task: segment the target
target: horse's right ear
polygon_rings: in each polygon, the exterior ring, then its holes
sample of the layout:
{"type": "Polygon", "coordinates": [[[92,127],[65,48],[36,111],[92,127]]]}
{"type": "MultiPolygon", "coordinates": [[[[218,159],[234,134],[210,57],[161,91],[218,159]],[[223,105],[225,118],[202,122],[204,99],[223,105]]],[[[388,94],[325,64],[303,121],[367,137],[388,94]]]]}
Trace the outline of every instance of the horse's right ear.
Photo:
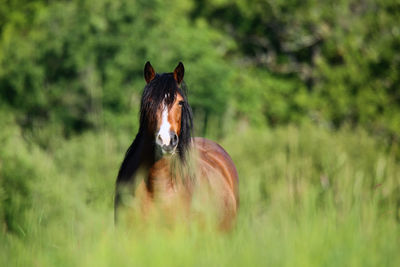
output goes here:
{"type": "Polygon", "coordinates": [[[149,61],[147,61],[144,68],[144,77],[146,81],[147,84],[151,82],[154,78],[155,76],[155,72],[152,66],[149,61]]]}

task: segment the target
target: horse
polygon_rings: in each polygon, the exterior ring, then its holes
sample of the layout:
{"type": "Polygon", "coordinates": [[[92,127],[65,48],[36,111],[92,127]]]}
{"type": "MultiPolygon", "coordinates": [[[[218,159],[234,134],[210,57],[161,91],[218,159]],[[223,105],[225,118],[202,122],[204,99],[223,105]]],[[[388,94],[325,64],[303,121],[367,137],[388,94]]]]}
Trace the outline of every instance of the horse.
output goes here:
{"type": "Polygon", "coordinates": [[[142,95],[140,109],[139,130],[134,140],[127,150],[119,170],[116,182],[115,201],[115,222],[119,217],[120,209],[124,208],[125,213],[138,213],[144,217],[152,211],[157,210],[170,217],[179,217],[175,214],[183,214],[185,219],[195,217],[199,210],[203,213],[214,213],[219,229],[231,229],[233,225],[237,214],[239,202],[238,175],[236,168],[229,154],[218,144],[210,140],[199,137],[192,137],[193,121],[192,111],[187,98],[187,90],[184,80],[184,65],[180,62],[172,73],[157,74],[149,61],[144,65],[144,76],[146,83],[142,95]]]}

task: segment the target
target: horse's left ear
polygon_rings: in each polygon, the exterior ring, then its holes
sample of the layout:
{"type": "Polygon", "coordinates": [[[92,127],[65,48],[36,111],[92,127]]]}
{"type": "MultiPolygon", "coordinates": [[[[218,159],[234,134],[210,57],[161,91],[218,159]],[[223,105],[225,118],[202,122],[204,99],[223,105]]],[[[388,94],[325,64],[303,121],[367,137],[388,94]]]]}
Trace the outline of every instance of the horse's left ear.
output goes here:
{"type": "Polygon", "coordinates": [[[178,66],[175,69],[173,74],[174,76],[174,78],[178,84],[181,84],[182,81],[184,76],[184,66],[182,62],[179,62],[178,66]]]}

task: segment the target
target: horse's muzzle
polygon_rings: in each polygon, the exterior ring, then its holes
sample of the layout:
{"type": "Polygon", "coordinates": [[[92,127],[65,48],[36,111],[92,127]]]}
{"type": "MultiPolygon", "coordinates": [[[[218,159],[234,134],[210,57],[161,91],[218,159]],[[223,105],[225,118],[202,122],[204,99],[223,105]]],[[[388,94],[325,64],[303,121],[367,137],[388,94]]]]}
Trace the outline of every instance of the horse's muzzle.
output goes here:
{"type": "Polygon", "coordinates": [[[169,136],[162,136],[159,132],[157,135],[156,140],[156,144],[161,150],[163,154],[170,154],[174,153],[176,148],[178,144],[179,138],[175,132],[170,131],[169,136]]]}

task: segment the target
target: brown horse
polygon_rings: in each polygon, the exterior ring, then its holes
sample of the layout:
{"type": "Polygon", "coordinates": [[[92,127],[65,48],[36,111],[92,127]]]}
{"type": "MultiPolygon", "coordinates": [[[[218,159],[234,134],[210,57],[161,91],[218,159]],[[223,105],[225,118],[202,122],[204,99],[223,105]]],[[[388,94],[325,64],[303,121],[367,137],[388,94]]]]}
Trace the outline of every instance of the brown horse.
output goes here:
{"type": "Polygon", "coordinates": [[[160,211],[168,217],[178,218],[177,213],[187,218],[191,218],[200,213],[213,213],[220,227],[224,229],[229,229],[234,221],[237,211],[239,202],[238,195],[238,174],[231,158],[223,148],[214,142],[203,138],[191,138],[192,124],[192,113],[186,95],[186,87],[183,81],[184,67],[181,61],[172,73],[156,74],[151,64],[147,62],[144,69],[144,75],[146,83],[141,101],[140,118],[140,126],[136,137],[127,151],[119,171],[116,184],[115,207],[115,215],[119,214],[122,206],[126,212],[146,215],[155,210],[160,211]]]}

